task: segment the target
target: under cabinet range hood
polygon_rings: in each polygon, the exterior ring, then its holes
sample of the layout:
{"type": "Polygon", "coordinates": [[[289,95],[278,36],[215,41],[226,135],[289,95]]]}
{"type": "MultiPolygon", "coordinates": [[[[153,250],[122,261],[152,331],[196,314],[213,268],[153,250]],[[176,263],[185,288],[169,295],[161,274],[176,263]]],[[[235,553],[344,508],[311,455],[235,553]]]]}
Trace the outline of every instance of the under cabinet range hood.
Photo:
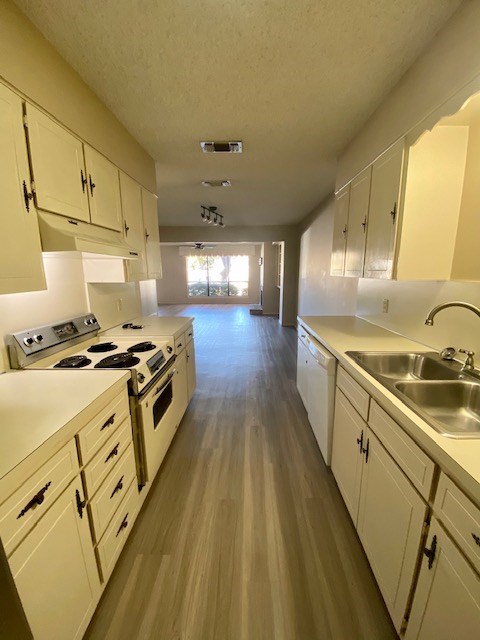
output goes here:
{"type": "Polygon", "coordinates": [[[138,259],[138,254],[125,241],[121,233],[116,231],[58,215],[38,210],[38,218],[43,252],[50,252],[73,251],[98,254],[126,259],[138,259]]]}

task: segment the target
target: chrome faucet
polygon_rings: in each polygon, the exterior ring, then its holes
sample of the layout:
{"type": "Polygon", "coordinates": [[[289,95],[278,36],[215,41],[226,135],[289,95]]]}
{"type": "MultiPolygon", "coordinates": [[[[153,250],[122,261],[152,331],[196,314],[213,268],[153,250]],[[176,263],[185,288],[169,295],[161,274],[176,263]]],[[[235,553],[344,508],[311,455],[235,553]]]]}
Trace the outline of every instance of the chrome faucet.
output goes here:
{"type": "Polygon", "coordinates": [[[433,326],[434,323],[433,320],[436,314],[440,311],[446,308],[454,307],[458,307],[465,308],[470,310],[480,317],[480,309],[474,305],[469,303],[458,301],[443,303],[433,308],[429,313],[424,323],[428,326],[433,326]]]}
{"type": "MultiPolygon", "coordinates": [[[[434,322],[433,323],[434,318],[438,312],[446,308],[455,307],[465,308],[468,309],[480,317],[480,309],[474,305],[469,303],[458,301],[443,303],[433,308],[429,313],[425,321],[426,326],[433,326],[434,322]]],[[[475,354],[471,351],[463,349],[459,349],[459,352],[466,354],[466,359],[461,371],[470,371],[474,370],[474,361],[473,357],[475,354]]],[[[455,351],[453,348],[449,348],[442,351],[442,357],[444,357],[443,353],[449,349],[453,349],[453,353],[449,359],[453,358],[455,351]]]]}

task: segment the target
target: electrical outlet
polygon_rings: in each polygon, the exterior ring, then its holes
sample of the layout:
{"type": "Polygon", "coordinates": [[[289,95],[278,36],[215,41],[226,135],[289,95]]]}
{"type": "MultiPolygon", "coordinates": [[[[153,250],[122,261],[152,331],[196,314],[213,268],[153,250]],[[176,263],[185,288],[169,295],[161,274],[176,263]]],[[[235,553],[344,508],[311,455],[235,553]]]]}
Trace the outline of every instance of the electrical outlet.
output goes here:
{"type": "Polygon", "coordinates": [[[389,299],[385,298],[384,298],[382,302],[382,312],[386,314],[389,310],[389,299]]]}

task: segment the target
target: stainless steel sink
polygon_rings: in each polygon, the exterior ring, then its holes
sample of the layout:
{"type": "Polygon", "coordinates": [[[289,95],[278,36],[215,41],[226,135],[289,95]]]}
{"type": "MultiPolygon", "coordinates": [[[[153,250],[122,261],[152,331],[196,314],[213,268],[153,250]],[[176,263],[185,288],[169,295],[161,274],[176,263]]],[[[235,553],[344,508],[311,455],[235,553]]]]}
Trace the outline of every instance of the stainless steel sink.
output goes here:
{"type": "Polygon", "coordinates": [[[476,379],[474,371],[473,376],[461,371],[461,363],[454,361],[443,361],[436,352],[346,352],[350,357],[414,411],[433,428],[443,435],[454,438],[480,438],[480,380],[476,379]]]}
{"type": "Polygon", "coordinates": [[[404,353],[390,352],[386,353],[366,352],[356,352],[354,359],[367,370],[376,374],[397,380],[416,380],[420,379],[429,380],[453,380],[458,379],[459,372],[452,367],[439,361],[438,355],[434,352],[428,353],[404,353]]]}
{"type": "Polygon", "coordinates": [[[473,382],[459,381],[409,382],[399,382],[395,384],[397,390],[437,422],[436,429],[445,435],[462,434],[469,437],[473,436],[480,437],[480,384],[473,382]]]}

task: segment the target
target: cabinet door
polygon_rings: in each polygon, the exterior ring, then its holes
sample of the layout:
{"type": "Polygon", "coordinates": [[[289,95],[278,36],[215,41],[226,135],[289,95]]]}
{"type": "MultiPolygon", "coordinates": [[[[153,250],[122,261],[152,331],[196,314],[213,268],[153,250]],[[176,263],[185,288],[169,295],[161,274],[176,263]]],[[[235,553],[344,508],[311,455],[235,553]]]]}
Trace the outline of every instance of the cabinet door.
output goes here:
{"type": "Polygon", "coordinates": [[[36,202],[38,207],[45,210],[83,221],[90,222],[90,217],[86,181],[86,175],[82,142],[65,129],[32,105],[27,104],[26,108],[32,170],[35,183],[36,202]]]}
{"type": "Polygon", "coordinates": [[[357,520],[363,464],[362,446],[366,440],[367,427],[365,423],[340,390],[337,387],[336,392],[331,467],[338,486],[353,521],[356,525],[357,520]]]}
{"type": "Polygon", "coordinates": [[[345,269],[345,276],[356,277],[361,277],[363,272],[367,225],[372,167],[370,166],[359,174],[351,183],[348,222],[348,232],[346,246],[345,269]]]}
{"type": "Polygon", "coordinates": [[[160,248],[159,227],[157,208],[157,197],[144,189],[142,189],[142,198],[143,216],[145,231],[146,259],[147,263],[148,277],[152,279],[160,279],[162,276],[162,269],[160,248]]]}
{"type": "Polygon", "coordinates": [[[125,239],[134,252],[138,253],[138,259],[127,261],[129,277],[129,280],[136,281],[147,279],[147,268],[145,254],[145,241],[142,208],[142,198],[140,185],[131,178],[122,172],[120,172],[120,181],[121,199],[125,239]]]}
{"type": "Polygon", "coordinates": [[[310,358],[309,352],[299,337],[297,344],[297,388],[307,411],[308,411],[308,370],[310,358]]]}
{"type": "Polygon", "coordinates": [[[179,425],[188,405],[188,393],[187,354],[186,349],[183,349],[179,355],[177,356],[175,365],[176,373],[174,377],[173,388],[175,423],[177,427],[179,425]]]}
{"type": "Polygon", "coordinates": [[[91,222],[96,225],[119,231],[123,230],[122,229],[121,199],[120,195],[119,172],[118,168],[95,150],[87,145],[85,145],[85,157],[87,170],[89,202],[90,202],[91,222]]]}
{"type": "Polygon", "coordinates": [[[350,191],[350,183],[337,193],[335,197],[335,212],[330,272],[332,276],[343,276],[344,272],[346,243],[348,232],[348,218],[350,191]]]}
{"type": "Polygon", "coordinates": [[[83,500],[83,489],[78,476],[59,498],[9,559],[10,566],[19,595],[35,640],[51,640],[55,638],[66,640],[81,638],[93,613],[99,596],[100,582],[90,534],[89,524],[86,510],[79,516],[76,491],[83,500]]]}
{"type": "Polygon", "coordinates": [[[369,428],[367,435],[365,462],[362,477],[360,504],[357,528],[358,533],[380,589],[397,631],[400,631],[404,617],[422,537],[423,528],[427,507],[403,473],[369,428]]]}
{"type": "Polygon", "coordinates": [[[192,340],[186,345],[187,369],[187,377],[188,399],[189,402],[195,390],[196,386],[196,364],[195,353],[194,340],[192,340]]]}
{"type": "Polygon", "coordinates": [[[390,278],[392,274],[394,254],[395,237],[398,219],[399,200],[404,156],[404,140],[402,139],[383,154],[373,164],[372,173],[366,249],[364,273],[365,277],[380,278],[390,278]]]}
{"type": "Polygon", "coordinates": [[[429,567],[429,559],[424,554],[405,637],[408,640],[471,640],[480,636],[480,579],[434,517],[431,524],[426,546],[426,550],[431,550],[436,542],[435,553],[429,567]]]}
{"type": "Polygon", "coordinates": [[[2,247],[0,253],[0,293],[10,293],[46,289],[37,217],[36,211],[32,201],[24,198],[24,189],[30,192],[30,177],[26,144],[23,123],[22,101],[18,96],[0,84],[0,141],[1,145],[0,162],[0,224],[2,236],[2,247]]]}

